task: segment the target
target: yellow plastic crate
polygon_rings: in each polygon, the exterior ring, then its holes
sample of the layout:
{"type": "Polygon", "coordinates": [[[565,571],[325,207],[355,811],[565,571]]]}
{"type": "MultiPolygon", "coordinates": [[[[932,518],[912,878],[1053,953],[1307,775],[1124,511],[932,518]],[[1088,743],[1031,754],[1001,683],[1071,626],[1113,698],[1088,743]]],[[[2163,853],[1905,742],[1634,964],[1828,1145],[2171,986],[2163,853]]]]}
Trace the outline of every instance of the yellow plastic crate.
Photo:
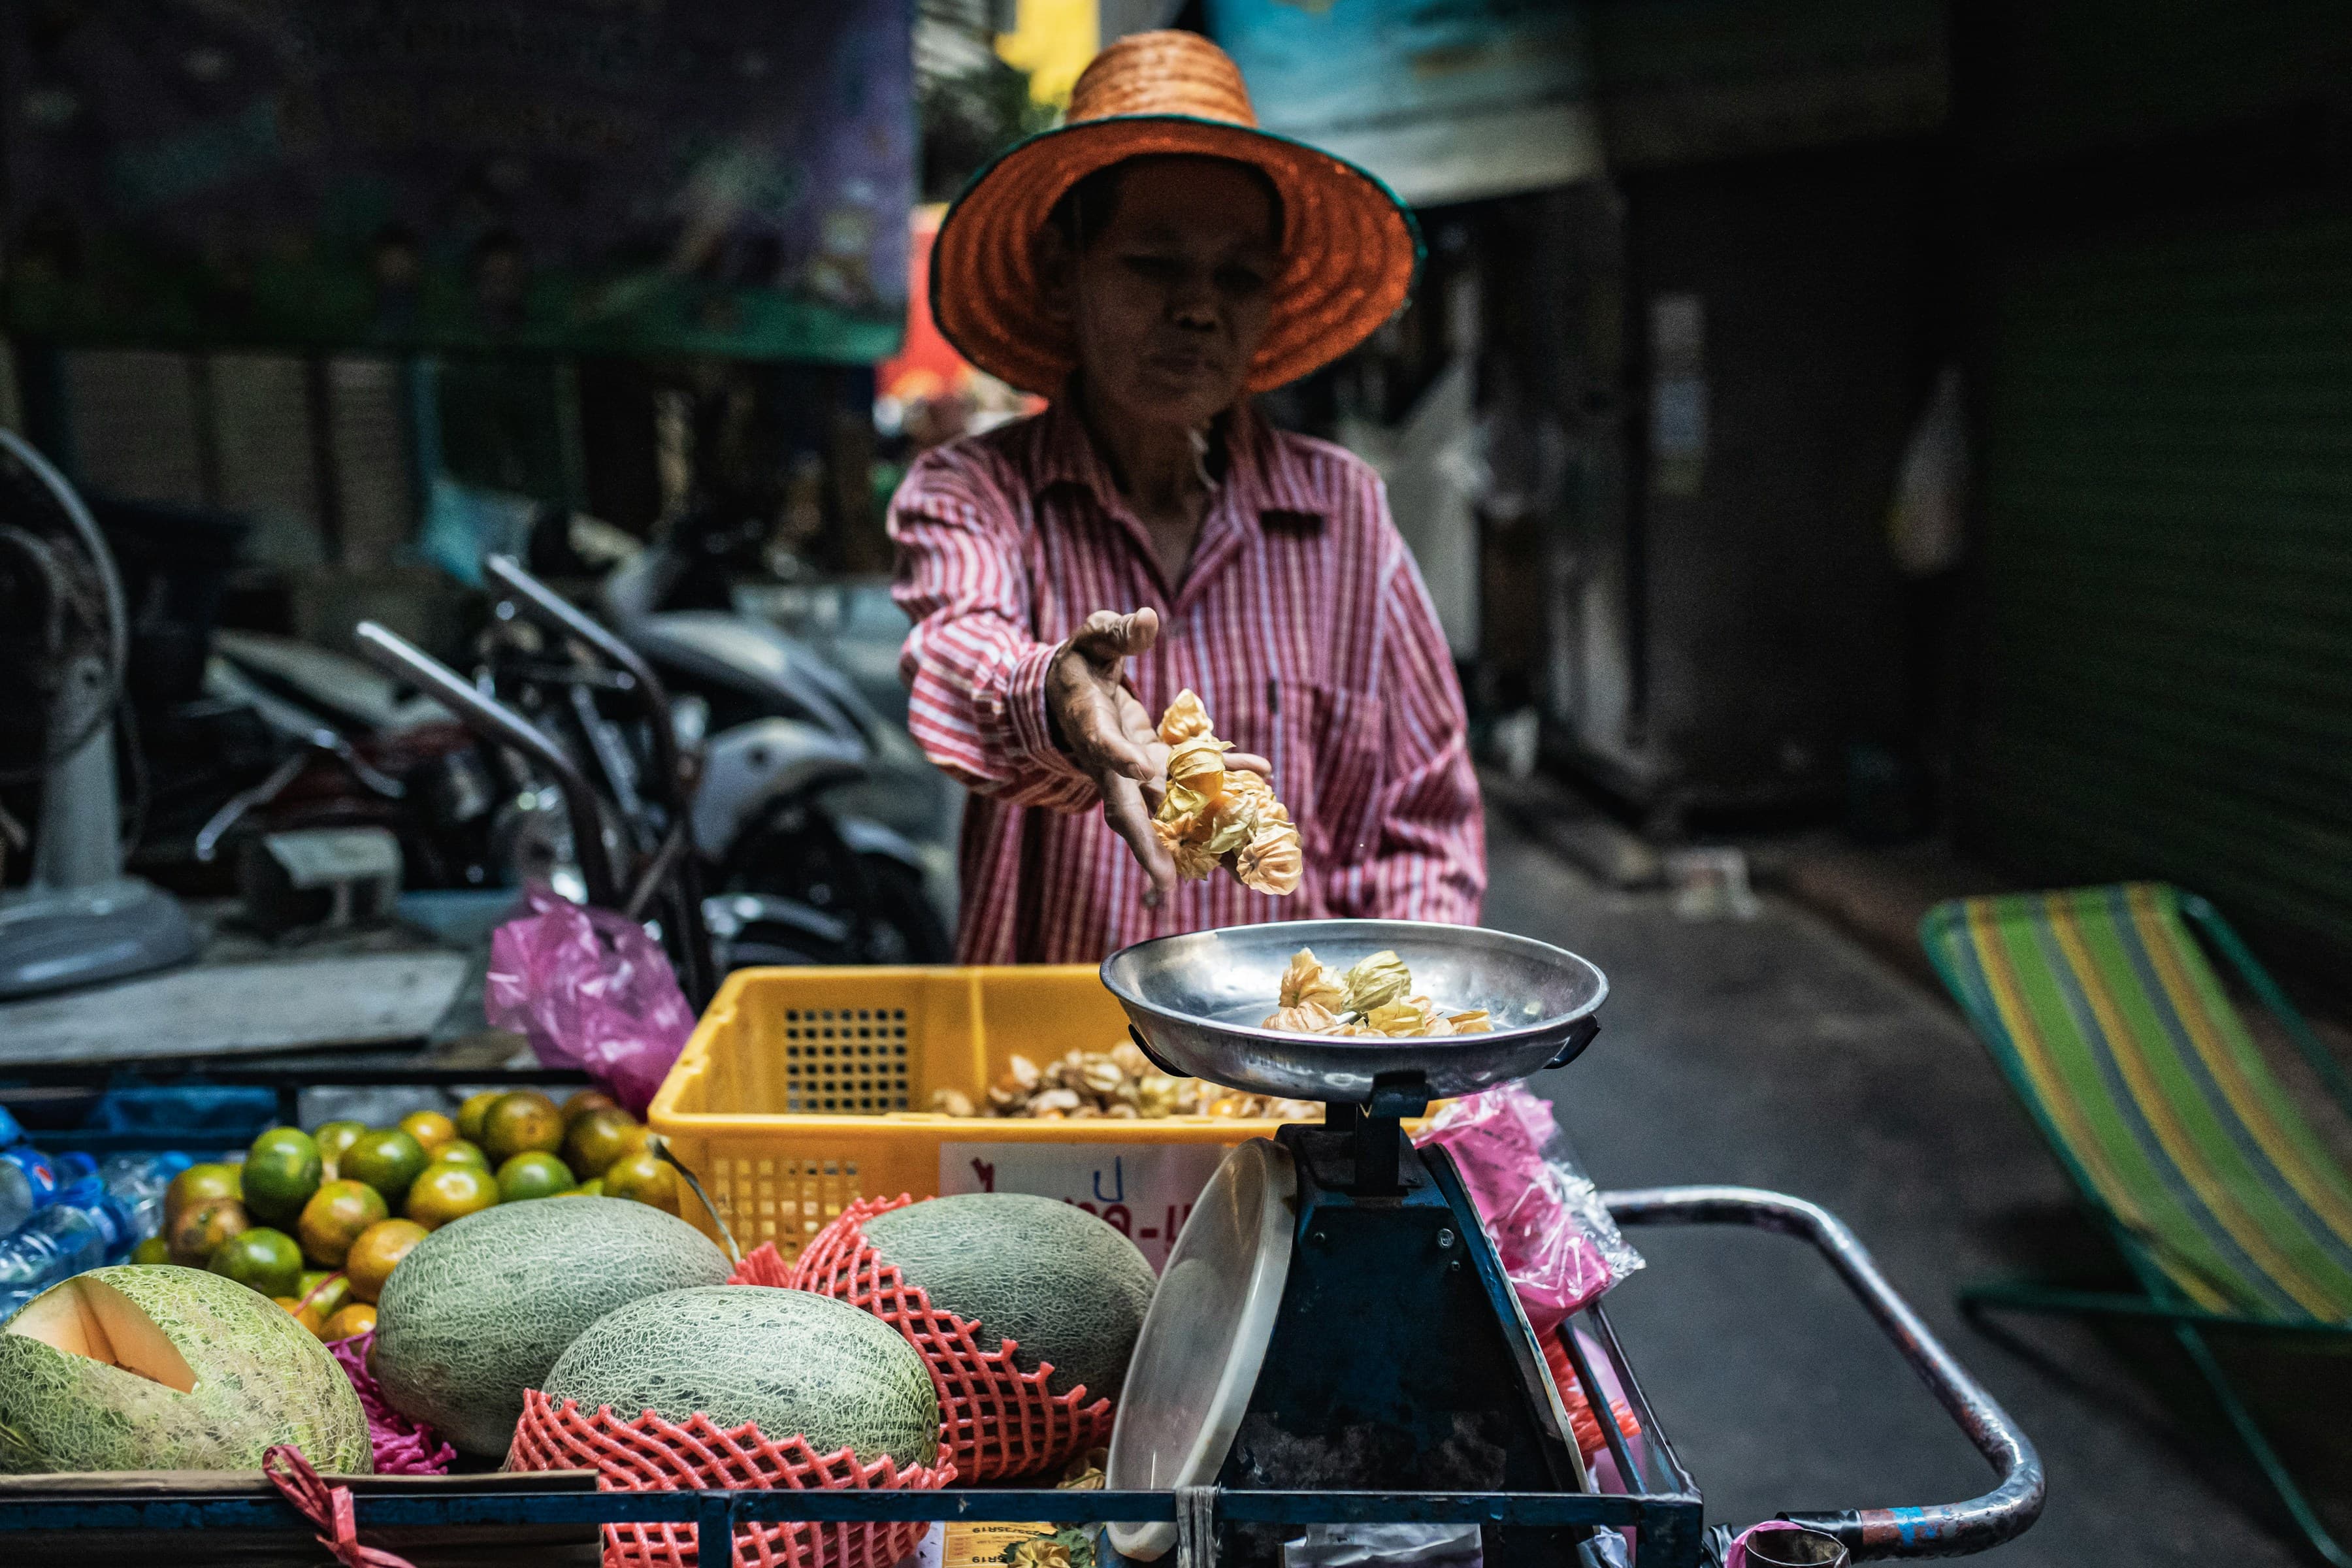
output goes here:
{"type": "MultiPolygon", "coordinates": [[[[1127,1017],[1091,966],[746,969],[729,976],[653,1101],[647,1120],[700,1180],[745,1250],[772,1241],[787,1260],[854,1199],[988,1190],[1033,1192],[1077,1203],[1125,1229],[1158,1267],[1198,1191],[1229,1148],[1251,1137],[1273,1136],[1276,1121],[1202,1118],[1063,1121],[958,1118],[924,1112],[935,1090],[949,1087],[978,1099],[1017,1053],[1043,1065],[1073,1048],[1105,1050],[1127,1038],[1127,1017]]],[[[709,1217],[688,1194],[680,1212],[709,1231],[709,1217]]]]}

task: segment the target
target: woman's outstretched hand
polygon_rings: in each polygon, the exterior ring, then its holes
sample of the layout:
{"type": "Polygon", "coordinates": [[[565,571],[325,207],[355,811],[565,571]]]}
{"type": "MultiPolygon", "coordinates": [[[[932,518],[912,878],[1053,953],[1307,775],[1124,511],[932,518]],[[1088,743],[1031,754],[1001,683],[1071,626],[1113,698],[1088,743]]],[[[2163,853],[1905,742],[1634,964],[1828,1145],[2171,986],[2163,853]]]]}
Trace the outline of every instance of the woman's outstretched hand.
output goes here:
{"type": "MultiPolygon", "coordinates": [[[[1127,615],[1097,611],[1056,655],[1047,672],[1045,697],[1055,740],[1077,765],[1093,779],[1101,796],[1106,821],[1127,842],[1150,882],[1144,901],[1156,905],[1176,884],[1174,862],[1152,829],[1152,817],[1165,794],[1169,748],[1158,738],[1157,723],[1125,682],[1125,660],[1147,653],[1159,635],[1159,616],[1149,607],[1127,615]]],[[[1261,758],[1234,752],[1223,758],[1227,766],[1270,775],[1272,766],[1261,758]]]]}

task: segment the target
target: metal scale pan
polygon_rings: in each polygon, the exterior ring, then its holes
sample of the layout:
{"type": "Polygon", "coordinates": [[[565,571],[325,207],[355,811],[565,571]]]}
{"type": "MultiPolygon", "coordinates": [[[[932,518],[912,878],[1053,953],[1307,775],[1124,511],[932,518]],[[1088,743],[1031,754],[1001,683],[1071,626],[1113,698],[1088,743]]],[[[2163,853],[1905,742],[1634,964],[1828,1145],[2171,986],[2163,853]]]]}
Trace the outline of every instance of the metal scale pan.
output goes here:
{"type": "Polygon", "coordinates": [[[1123,949],[1102,964],[1103,982],[1125,1007],[1146,1051],[1180,1073],[1238,1089],[1286,1098],[1360,1104],[1372,1100],[1377,1081],[1418,1078],[1433,1099],[1470,1093],[1566,1063],[1592,1039],[1608,985],[1601,971],[1583,958],[1540,942],[1488,930],[1405,921],[1331,920],[1228,928],[1149,941],[1123,949]],[[1276,1033],[1259,1026],[1275,1007],[1279,981],[1294,952],[1310,946],[1323,963],[1341,971],[1382,950],[1398,952],[1412,971],[1416,988],[1450,1011],[1486,1008],[1495,1026],[1489,1034],[1426,1040],[1338,1039],[1276,1033]]]}
{"type": "MultiPolygon", "coordinates": [[[[1582,1491],[1586,1475],[1544,1358],[1450,1157],[1412,1148],[1401,1125],[1436,1100],[1475,1091],[1571,1060],[1593,1037],[1607,981],[1591,963],[1548,944],[1489,931],[1397,921],[1328,921],[1235,928],[1150,941],[1117,952],[1101,968],[1142,1049],[1166,1069],[1246,1090],[1326,1102],[1323,1124],[1293,1124],[1234,1151],[1203,1193],[1171,1255],[1130,1365],[1107,1484],[1146,1489],[1582,1491]],[[1405,1040],[1295,1036],[1262,1028],[1292,954],[1303,946],[1341,970],[1385,948],[1400,954],[1422,993],[1449,1011],[1486,1008],[1497,1025],[1491,1034],[1405,1040]]],[[[1488,1562],[1571,1563],[1582,1530],[1489,1529],[1488,1562]]],[[[1221,1524],[1217,1561],[1244,1568],[1280,1563],[1282,1529],[1221,1524]]],[[[1176,1544],[1171,1525],[1112,1525],[1108,1542],[1125,1559],[1155,1562],[1176,1544]]]]}

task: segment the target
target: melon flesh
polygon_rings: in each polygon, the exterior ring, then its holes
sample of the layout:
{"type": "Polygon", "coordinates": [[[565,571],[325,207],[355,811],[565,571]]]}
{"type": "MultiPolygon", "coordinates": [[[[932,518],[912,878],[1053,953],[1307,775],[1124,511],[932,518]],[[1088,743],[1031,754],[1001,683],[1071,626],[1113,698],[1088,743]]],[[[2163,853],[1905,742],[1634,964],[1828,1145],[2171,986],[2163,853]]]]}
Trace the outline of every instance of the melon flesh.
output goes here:
{"type": "Polygon", "coordinates": [[[70,1279],[26,1306],[0,1332],[26,1336],[65,1353],[103,1363],[186,1394],[195,1391],[195,1374],[163,1330],[110,1284],[86,1274],[70,1279]]]}
{"type": "Polygon", "coordinates": [[[1003,1340],[1015,1341],[1014,1363],[1025,1373],[1052,1363],[1048,1391],[1058,1396],[1082,1384],[1091,1395],[1117,1399],[1157,1280],[1148,1262],[1129,1237],[1093,1215],[1058,1200],[1029,1194],[972,1194],[929,1199],[866,1219],[863,1233],[883,1260],[898,1266],[907,1284],[922,1288],[933,1305],[981,1324],[983,1350],[1003,1340]]]}
{"type": "Polygon", "coordinates": [[[724,1431],[752,1424],[770,1440],[803,1436],[820,1456],[851,1448],[862,1464],[887,1455],[902,1467],[934,1460],[940,1418],[936,1391],[922,1358],[897,1331],[855,1307],[815,1293],[752,1286],[720,1286],[648,1297],[602,1318],[575,1339],[549,1373],[542,1391],[552,1402],[572,1399],[586,1414],[606,1405],[624,1422],[649,1411],[675,1424],[701,1414],[724,1431]]]}
{"type": "Polygon", "coordinates": [[[41,1294],[0,1328],[0,1473],[152,1469],[253,1469],[270,1446],[293,1444],[322,1472],[365,1473],[373,1467],[364,1415],[349,1380],[323,1345],[276,1303],[226,1278],[173,1266],[104,1268],[75,1277],[41,1294]]]}

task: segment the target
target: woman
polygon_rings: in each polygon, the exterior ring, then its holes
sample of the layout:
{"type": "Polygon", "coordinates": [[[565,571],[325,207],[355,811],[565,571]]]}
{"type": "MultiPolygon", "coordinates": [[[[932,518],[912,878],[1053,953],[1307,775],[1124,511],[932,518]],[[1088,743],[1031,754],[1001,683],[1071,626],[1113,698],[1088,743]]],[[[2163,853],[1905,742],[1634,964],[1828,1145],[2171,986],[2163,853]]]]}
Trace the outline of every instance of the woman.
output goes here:
{"type": "Polygon", "coordinates": [[[933,312],[945,336],[974,364],[1054,400],[1045,414],[925,454],[893,500],[898,600],[915,624],[902,656],[914,735],[929,755],[975,792],[963,824],[960,952],[964,963],[1089,962],[1147,936],[1251,921],[1340,915],[1475,921],[1485,884],[1483,829],[1460,689],[1425,591],[1370,468],[1334,446],[1272,430],[1246,400],[1343,354],[1402,305],[1420,259],[1412,217],[1371,175],[1314,150],[1257,130],[1237,68],[1205,38],[1172,31],[1132,36],[1105,49],[1076,84],[1067,124],[1013,148],[976,177],[944,219],[931,258],[933,312]],[[1238,763],[1266,773],[1303,833],[1306,879],[1285,899],[1251,891],[1223,871],[1182,884],[1150,826],[1168,762],[1152,726],[1184,688],[1198,691],[1238,763]]]}

